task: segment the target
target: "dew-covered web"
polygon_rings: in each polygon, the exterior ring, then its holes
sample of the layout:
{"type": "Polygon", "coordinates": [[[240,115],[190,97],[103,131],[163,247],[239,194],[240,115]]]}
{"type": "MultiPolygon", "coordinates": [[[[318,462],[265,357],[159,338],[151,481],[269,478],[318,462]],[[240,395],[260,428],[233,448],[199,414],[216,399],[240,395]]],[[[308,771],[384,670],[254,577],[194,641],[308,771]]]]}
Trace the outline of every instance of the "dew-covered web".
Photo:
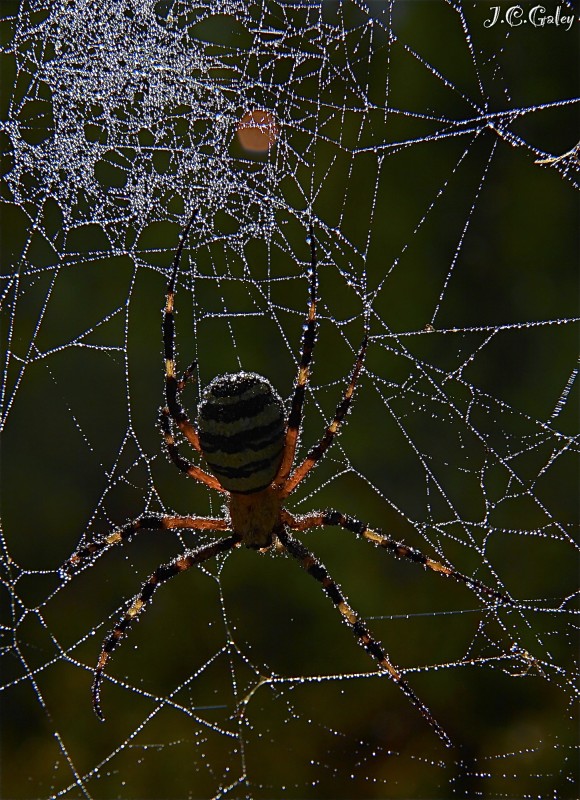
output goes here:
{"type": "Polygon", "coordinates": [[[2,30],[3,259],[2,492],[2,798],[397,797],[571,798],[577,796],[578,559],[577,358],[578,23],[571,2],[546,4],[544,23],[524,3],[510,25],[483,2],[159,2],[6,2],[2,30]],[[163,455],[157,420],[164,393],[160,310],[181,230],[197,209],[181,262],[176,303],[179,368],[199,360],[198,374],[183,396],[192,417],[202,388],[215,375],[246,369],[266,375],[285,399],[291,397],[308,297],[308,228],[312,222],[319,260],[319,334],[298,455],[303,458],[333,416],[369,318],[370,343],[353,410],[329,454],[287,502],[293,514],[332,507],[367,522],[514,600],[511,605],[391,555],[338,528],[316,529],[299,537],[318,555],[455,745],[447,750],[420,714],[360,646],[318,584],[290,558],[241,548],[164,585],[108,664],[102,692],[104,724],[91,709],[90,684],[102,642],[152,569],[213,537],[198,533],[145,532],[121,547],[110,547],[69,577],[60,569],[76,548],[145,513],[222,514],[222,498],[180,474],[163,455]],[[262,120],[262,151],[243,148],[238,129],[262,120]]]}

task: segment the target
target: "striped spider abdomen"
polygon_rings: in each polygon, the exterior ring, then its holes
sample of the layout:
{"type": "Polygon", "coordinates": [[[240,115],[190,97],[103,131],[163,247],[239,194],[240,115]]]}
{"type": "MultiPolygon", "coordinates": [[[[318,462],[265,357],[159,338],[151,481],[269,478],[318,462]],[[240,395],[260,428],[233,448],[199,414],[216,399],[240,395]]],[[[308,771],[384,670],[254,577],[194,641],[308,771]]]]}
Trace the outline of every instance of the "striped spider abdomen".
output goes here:
{"type": "Polygon", "coordinates": [[[198,410],[197,427],[201,448],[208,467],[227,491],[238,493],[251,493],[261,491],[273,481],[281,462],[284,447],[285,431],[285,412],[282,400],[269,381],[256,373],[241,372],[215,377],[205,389],[198,410]]]}

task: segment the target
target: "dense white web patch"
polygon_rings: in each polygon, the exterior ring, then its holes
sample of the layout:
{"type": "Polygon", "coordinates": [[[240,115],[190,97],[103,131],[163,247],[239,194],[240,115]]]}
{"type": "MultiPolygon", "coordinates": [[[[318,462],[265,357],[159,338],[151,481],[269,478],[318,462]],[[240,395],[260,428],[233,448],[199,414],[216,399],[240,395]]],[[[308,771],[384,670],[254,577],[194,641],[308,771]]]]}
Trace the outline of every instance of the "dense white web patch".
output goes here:
{"type": "Polygon", "coordinates": [[[3,797],[87,797],[575,797],[577,792],[578,569],[577,140],[577,18],[569,28],[555,20],[576,13],[568,1],[547,8],[544,25],[487,24],[492,7],[468,2],[98,2],[22,2],[2,19],[3,149],[2,600],[3,797]],[[291,395],[308,295],[308,227],[312,223],[319,251],[319,334],[299,453],[304,456],[333,415],[369,317],[371,342],[354,409],[339,440],[291,501],[294,513],[331,507],[363,520],[514,599],[509,608],[332,529],[303,535],[456,745],[450,753],[352,638],[323,593],[292,561],[239,550],[166,585],[111,662],[102,698],[108,721],[102,726],[91,711],[90,682],[102,640],[153,568],[208,539],[189,532],[148,534],[103,554],[70,580],[59,569],[81,541],[109,532],[145,511],[220,515],[222,500],[182,477],[163,457],[156,419],[163,396],[160,309],[180,231],[195,209],[199,209],[184,253],[176,301],[179,366],[199,360],[198,382],[183,394],[192,418],[202,389],[217,375],[246,369],[265,375],[284,399],[291,395]],[[242,119],[267,119],[263,149],[244,150],[239,135],[242,119]]]}

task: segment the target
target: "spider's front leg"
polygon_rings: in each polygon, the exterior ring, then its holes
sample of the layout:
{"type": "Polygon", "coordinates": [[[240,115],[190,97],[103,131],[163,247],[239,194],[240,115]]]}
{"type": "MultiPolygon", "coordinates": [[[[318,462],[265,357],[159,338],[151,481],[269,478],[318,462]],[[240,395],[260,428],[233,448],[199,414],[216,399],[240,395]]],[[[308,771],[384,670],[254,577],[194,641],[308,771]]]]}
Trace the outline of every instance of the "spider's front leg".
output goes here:
{"type": "Polygon", "coordinates": [[[381,669],[385,671],[419,711],[447,747],[451,747],[452,743],[449,737],[433,716],[428,708],[418,697],[402,676],[400,671],[393,665],[381,643],[372,636],[364,620],[353,610],[339,586],[333,580],[325,567],[304,545],[289,534],[284,526],[275,532],[282,545],[300,564],[311,576],[321,584],[325,591],[341,614],[345,622],[350,626],[362,647],[375,659],[381,669]]]}
{"type": "Polygon", "coordinates": [[[234,547],[240,542],[241,537],[236,533],[230,536],[197,549],[187,555],[183,555],[175,559],[168,564],[160,566],[154,571],[143,585],[140,592],[132,601],[124,615],[104,641],[94,674],[92,689],[93,708],[99,719],[104,720],[100,704],[100,688],[106,664],[133,622],[145,608],[160,585],[184,571],[234,547]]]}
{"type": "Polygon", "coordinates": [[[419,564],[430,570],[446,577],[450,577],[482,592],[490,597],[507,605],[513,605],[513,601],[505,595],[487,586],[477,579],[468,577],[454,569],[426,556],[419,550],[394,539],[382,533],[381,529],[372,529],[362,522],[334,510],[329,510],[324,512],[314,512],[303,517],[295,517],[284,510],[282,514],[284,523],[294,530],[303,531],[316,527],[336,526],[353,533],[374,545],[387,550],[397,556],[419,564]]]}
{"type": "Polygon", "coordinates": [[[72,569],[81,565],[103,549],[131,540],[137,534],[145,530],[171,530],[186,529],[220,531],[225,531],[229,530],[227,520],[216,518],[144,514],[121,528],[102,538],[90,542],[77,549],[62,567],[63,572],[68,573],[72,569]]]}

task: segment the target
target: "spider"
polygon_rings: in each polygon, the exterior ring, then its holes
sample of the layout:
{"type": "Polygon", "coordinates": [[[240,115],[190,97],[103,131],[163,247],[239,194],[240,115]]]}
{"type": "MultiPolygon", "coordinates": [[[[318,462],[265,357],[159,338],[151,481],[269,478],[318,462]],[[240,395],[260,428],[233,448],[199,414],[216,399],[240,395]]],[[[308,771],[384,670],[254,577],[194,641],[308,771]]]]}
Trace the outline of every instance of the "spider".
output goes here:
{"type": "Polygon", "coordinates": [[[310,257],[308,310],[302,341],[300,360],[288,418],[281,398],[267,379],[250,371],[216,376],[203,391],[195,424],[190,421],[179,399],[182,391],[197,369],[195,361],[178,380],[175,356],[174,298],[182,251],[196,215],[192,216],[181,235],[168,284],[163,319],[163,341],[165,365],[165,404],[160,413],[161,430],[168,455],[179,471],[226,496],[228,513],[223,518],[145,514],[103,538],[88,542],[77,550],[64,566],[67,573],[104,549],[133,539],[142,530],[190,530],[229,533],[226,537],[184,553],[151,573],[105,640],[94,673],[91,698],[96,715],[104,721],[99,693],[107,662],[131,626],[150,601],[158,587],[175,576],[225,552],[241,546],[262,551],[275,547],[287,552],[322,587],[365,650],[418,709],[446,745],[451,747],[451,740],[390,659],[383,645],[373,636],[364,620],[354,610],[323,564],[292,534],[323,526],[338,526],[377,546],[446,577],[453,578],[502,602],[506,597],[409,546],[336,510],[315,511],[303,516],[295,516],[283,508],[286,499],[320,461],[332,443],[350,407],[370,339],[366,330],[345,390],[329,426],[299,465],[293,466],[316,337],[317,254],[312,225],[309,232],[310,257]],[[181,456],[174,436],[175,426],[207,465],[207,471],[181,456]]]}

